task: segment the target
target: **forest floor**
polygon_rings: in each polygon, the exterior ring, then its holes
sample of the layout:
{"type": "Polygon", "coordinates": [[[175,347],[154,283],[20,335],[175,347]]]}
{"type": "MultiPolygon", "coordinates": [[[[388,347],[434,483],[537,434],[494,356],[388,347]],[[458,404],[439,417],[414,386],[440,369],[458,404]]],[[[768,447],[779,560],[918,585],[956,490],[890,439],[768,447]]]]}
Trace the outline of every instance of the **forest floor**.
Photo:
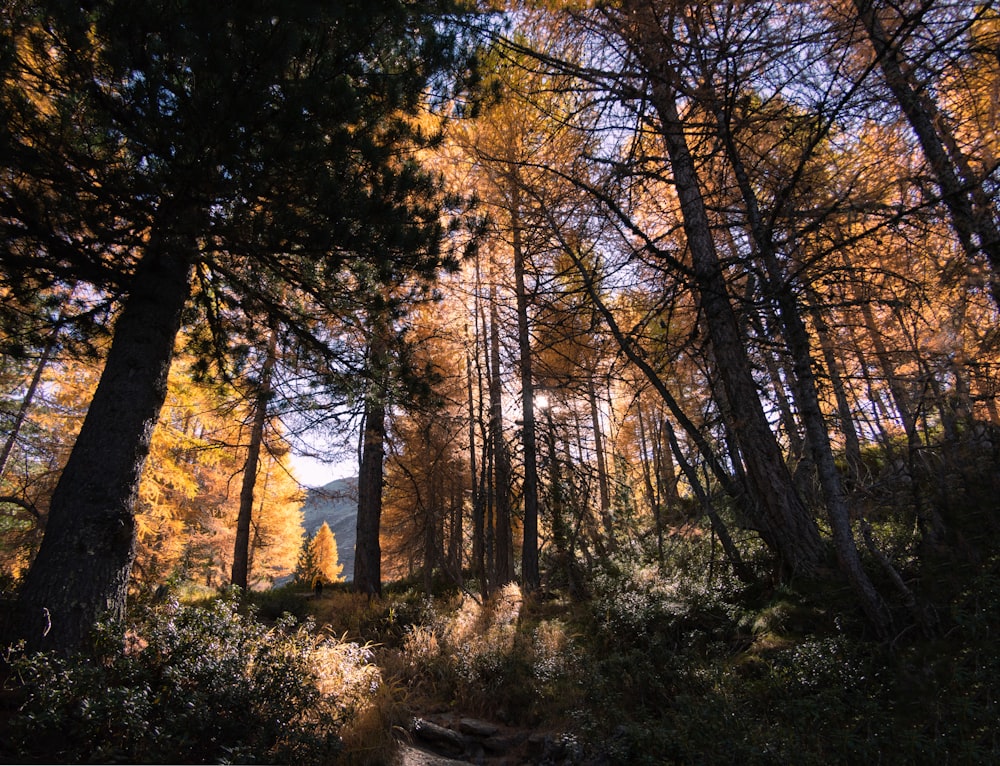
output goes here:
{"type": "Polygon", "coordinates": [[[535,764],[557,758],[560,750],[560,734],[537,729],[506,725],[448,712],[427,714],[414,718],[399,747],[400,766],[455,766],[459,764],[475,764],[479,766],[509,766],[535,764]]]}

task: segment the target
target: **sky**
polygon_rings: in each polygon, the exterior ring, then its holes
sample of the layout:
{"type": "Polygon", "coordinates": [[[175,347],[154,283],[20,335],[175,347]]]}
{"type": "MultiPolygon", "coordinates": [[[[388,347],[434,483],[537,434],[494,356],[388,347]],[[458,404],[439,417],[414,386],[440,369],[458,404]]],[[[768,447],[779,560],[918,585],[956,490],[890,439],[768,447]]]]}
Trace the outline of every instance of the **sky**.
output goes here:
{"type": "Polygon", "coordinates": [[[353,458],[341,460],[331,463],[300,455],[292,451],[290,460],[294,474],[301,484],[309,488],[321,487],[337,479],[353,477],[358,475],[357,461],[353,458]]]}

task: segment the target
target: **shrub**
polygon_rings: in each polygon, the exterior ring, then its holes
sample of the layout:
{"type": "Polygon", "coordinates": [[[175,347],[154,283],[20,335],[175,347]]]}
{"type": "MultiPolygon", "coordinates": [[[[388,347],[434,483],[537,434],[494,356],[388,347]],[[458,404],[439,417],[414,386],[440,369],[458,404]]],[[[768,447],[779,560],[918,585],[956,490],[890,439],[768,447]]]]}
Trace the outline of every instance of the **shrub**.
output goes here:
{"type": "Polygon", "coordinates": [[[24,684],[27,701],[10,725],[17,753],[26,759],[48,759],[53,762],[329,762],[342,747],[338,730],[364,707],[364,700],[378,684],[377,671],[369,667],[366,649],[317,638],[309,625],[297,625],[288,617],[269,627],[256,620],[254,613],[240,614],[235,595],[202,608],[169,603],[147,612],[121,647],[121,628],[101,627],[94,655],[63,658],[48,654],[25,655],[13,663],[24,684]]]}

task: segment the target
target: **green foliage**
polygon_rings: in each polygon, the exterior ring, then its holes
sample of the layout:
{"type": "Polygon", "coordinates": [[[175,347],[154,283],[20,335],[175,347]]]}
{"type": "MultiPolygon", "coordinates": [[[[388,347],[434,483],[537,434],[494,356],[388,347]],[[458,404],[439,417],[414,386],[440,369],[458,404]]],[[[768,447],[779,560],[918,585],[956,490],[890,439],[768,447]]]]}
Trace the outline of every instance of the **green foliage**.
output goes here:
{"type": "MultiPolygon", "coordinates": [[[[321,694],[314,659],[319,646],[309,626],[297,626],[289,619],[268,628],[252,615],[240,615],[236,598],[226,598],[202,608],[169,604],[146,614],[121,648],[120,628],[102,626],[95,656],[60,657],[49,653],[20,657],[14,665],[25,685],[28,700],[12,724],[14,746],[22,757],[60,762],[327,762],[341,749],[337,731],[348,713],[333,696],[321,694]]],[[[345,658],[344,665],[360,666],[364,657],[345,658]]]]}

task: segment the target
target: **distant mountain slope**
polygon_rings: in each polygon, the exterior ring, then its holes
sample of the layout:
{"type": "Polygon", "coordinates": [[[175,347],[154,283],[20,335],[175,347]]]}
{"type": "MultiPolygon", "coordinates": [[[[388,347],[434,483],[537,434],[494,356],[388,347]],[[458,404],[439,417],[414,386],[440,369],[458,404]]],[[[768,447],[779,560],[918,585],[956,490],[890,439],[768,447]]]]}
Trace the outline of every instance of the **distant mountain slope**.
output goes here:
{"type": "Polygon", "coordinates": [[[344,566],[343,573],[348,582],[353,579],[356,536],[356,521],[358,505],[357,478],[336,480],[322,487],[308,490],[307,496],[303,506],[304,526],[307,534],[311,537],[325,520],[336,537],[339,559],[344,566]]]}

